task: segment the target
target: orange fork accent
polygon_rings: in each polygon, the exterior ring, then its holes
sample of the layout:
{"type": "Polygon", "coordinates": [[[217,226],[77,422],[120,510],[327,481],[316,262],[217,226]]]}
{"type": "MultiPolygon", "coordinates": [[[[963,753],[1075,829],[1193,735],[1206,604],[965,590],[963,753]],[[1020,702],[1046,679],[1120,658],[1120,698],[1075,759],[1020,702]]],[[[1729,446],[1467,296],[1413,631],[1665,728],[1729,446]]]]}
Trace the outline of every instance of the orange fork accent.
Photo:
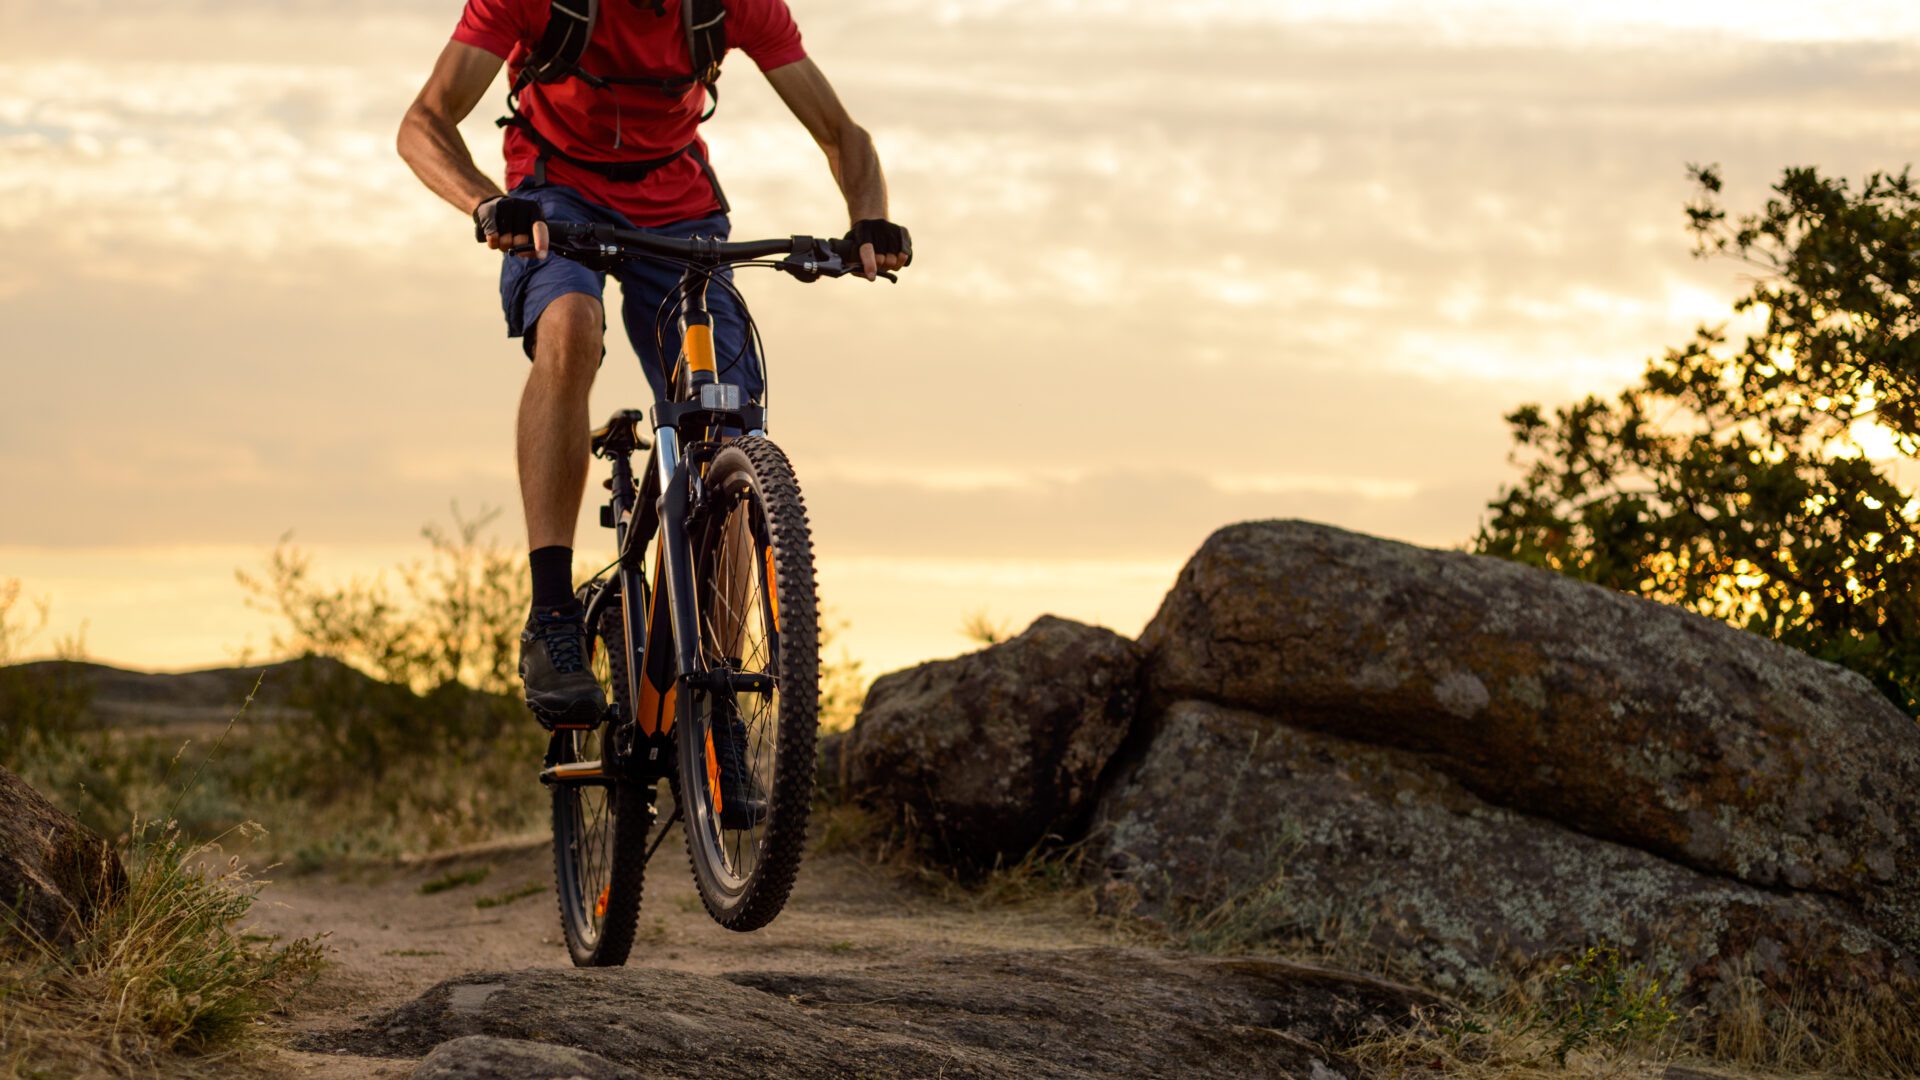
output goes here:
{"type": "Polygon", "coordinates": [[[594,909],[594,918],[599,919],[604,919],[608,907],[610,891],[610,883],[602,889],[596,901],[594,909]]]}
{"type": "Polygon", "coordinates": [[[705,736],[705,753],[708,783],[713,802],[715,812],[720,813],[723,809],[717,757],[711,730],[705,736]]]}
{"type": "Polygon", "coordinates": [[[775,574],[774,551],[770,544],[766,549],[765,560],[765,568],[767,592],[773,625],[773,629],[777,632],[779,628],[779,606],[775,574]]]}

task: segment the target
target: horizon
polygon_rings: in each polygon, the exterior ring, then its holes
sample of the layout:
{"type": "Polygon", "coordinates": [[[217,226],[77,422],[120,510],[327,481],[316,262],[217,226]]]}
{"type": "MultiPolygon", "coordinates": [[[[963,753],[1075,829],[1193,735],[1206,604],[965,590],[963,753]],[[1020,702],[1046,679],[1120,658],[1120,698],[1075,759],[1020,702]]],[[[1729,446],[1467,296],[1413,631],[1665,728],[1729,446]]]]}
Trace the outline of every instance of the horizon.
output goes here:
{"type": "MultiPolygon", "coordinates": [[[[1615,391],[1700,323],[1730,322],[1742,268],[1693,258],[1684,227],[1688,163],[1720,164],[1731,211],[1756,208],[1785,166],[1810,164],[1851,179],[1906,166],[1920,110],[1905,104],[1920,62],[1920,9],[1883,2],[1818,13],[1799,4],[1637,3],[1611,9],[1477,0],[1435,12],[1402,0],[1214,0],[1175,7],[1132,0],[1054,0],[1041,4],[792,0],[807,46],[878,145],[918,259],[898,286],[744,278],[772,370],[771,434],[790,452],[813,513],[823,605],[867,677],[971,647],[960,627],[975,612],[1017,631],[1046,611],[1136,636],[1201,540],[1232,521],[1295,516],[1434,547],[1465,543],[1510,468],[1505,411],[1615,391]]],[[[237,12],[206,1],[50,8],[0,0],[9,29],[0,94],[0,232],[33,254],[0,272],[10,390],[0,411],[0,576],[53,603],[45,644],[87,626],[89,660],[147,671],[225,666],[271,631],[232,580],[290,533],[324,580],[370,573],[425,554],[418,530],[458,506],[502,509],[494,534],[520,546],[510,421],[525,363],[502,331],[490,257],[393,154],[392,133],[458,14],[458,2],[291,1],[237,12]]],[[[735,237],[833,229],[844,216],[821,157],[743,56],[732,57],[721,112],[703,132],[735,205],[735,237]]],[[[614,339],[594,396],[596,419],[643,396],[628,346],[614,339]]],[[[499,176],[498,83],[462,128],[482,169],[499,176]]],[[[607,545],[589,498],[575,547],[584,570],[607,545]]]]}

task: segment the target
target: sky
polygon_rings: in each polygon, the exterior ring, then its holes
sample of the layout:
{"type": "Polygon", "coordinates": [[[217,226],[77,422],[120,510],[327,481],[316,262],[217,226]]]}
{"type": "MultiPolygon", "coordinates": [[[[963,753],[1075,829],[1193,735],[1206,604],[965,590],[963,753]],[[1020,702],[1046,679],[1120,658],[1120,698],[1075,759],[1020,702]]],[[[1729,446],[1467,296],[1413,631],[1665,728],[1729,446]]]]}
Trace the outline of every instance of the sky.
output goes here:
{"type": "MultiPolygon", "coordinates": [[[[821,590],[844,648],[872,674],[966,649],[969,614],[1016,628],[1047,611],[1137,634],[1203,538],[1233,520],[1299,516],[1433,546],[1465,543],[1511,468],[1503,412],[1617,389],[1700,322],[1719,322],[1748,283],[1738,265],[1694,259],[1684,229],[1688,163],[1719,163],[1732,207],[1756,206],[1785,166],[1810,164],[1851,177],[1906,165],[1920,127],[1920,7],[1898,3],[1257,0],[789,0],[811,54],[879,144],[896,218],[914,231],[916,262],[899,286],[748,278],[748,294],[769,345],[771,433],[792,456],[813,513],[821,590]]],[[[0,0],[0,237],[15,255],[0,266],[0,576],[51,602],[49,640],[82,631],[95,658],[149,669],[205,666],[265,648],[273,629],[233,581],[289,533],[326,577],[373,572],[423,552],[419,528],[460,508],[501,507],[499,537],[520,543],[511,437],[524,363],[498,312],[497,257],[474,245],[466,219],[421,188],[391,150],[395,126],[458,15],[458,0],[65,0],[57,5],[0,0]]],[[[846,213],[818,152],[743,56],[734,55],[707,138],[735,209],[735,237],[843,232],[846,213]]],[[[593,399],[596,416],[644,400],[630,348],[614,341],[593,399]]],[[[498,85],[462,129],[484,169],[499,173],[498,85]]],[[[587,506],[579,547],[607,545],[587,506]]]]}

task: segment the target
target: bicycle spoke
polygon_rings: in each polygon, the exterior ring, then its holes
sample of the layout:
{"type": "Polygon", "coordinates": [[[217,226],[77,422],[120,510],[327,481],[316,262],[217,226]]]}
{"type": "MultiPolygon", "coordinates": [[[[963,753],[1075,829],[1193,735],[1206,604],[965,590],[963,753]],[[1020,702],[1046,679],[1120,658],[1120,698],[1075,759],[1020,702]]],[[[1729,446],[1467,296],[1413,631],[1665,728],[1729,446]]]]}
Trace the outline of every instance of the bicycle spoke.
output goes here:
{"type": "MultiPolygon", "coordinates": [[[[758,523],[757,502],[743,490],[709,526],[701,610],[701,638],[708,665],[770,675],[773,639],[767,617],[769,601],[761,568],[767,564],[767,552],[758,523]]],[[[736,696],[733,706],[746,738],[744,745],[731,747],[750,785],[770,793],[773,779],[768,763],[774,734],[771,716],[772,695],[753,694],[736,696]]],[[[764,820],[745,829],[716,828],[719,854],[728,876],[744,882],[757,863],[765,829],[764,820]]],[[[716,729],[727,720],[715,699],[708,699],[703,710],[708,725],[716,729]]]]}

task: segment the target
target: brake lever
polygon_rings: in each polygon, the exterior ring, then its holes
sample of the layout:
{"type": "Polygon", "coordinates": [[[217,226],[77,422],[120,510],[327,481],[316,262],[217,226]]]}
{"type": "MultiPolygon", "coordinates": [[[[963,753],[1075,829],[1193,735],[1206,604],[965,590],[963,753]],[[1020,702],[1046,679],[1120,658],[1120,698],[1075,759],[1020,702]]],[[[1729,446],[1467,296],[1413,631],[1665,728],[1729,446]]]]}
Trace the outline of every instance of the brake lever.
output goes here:
{"type": "MultiPolygon", "coordinates": [[[[829,251],[823,255],[817,251],[790,255],[779,264],[782,269],[801,282],[811,283],[823,277],[834,278],[851,275],[864,276],[860,270],[829,251]]],[[[897,284],[897,276],[891,271],[878,271],[877,276],[897,284]]]]}

